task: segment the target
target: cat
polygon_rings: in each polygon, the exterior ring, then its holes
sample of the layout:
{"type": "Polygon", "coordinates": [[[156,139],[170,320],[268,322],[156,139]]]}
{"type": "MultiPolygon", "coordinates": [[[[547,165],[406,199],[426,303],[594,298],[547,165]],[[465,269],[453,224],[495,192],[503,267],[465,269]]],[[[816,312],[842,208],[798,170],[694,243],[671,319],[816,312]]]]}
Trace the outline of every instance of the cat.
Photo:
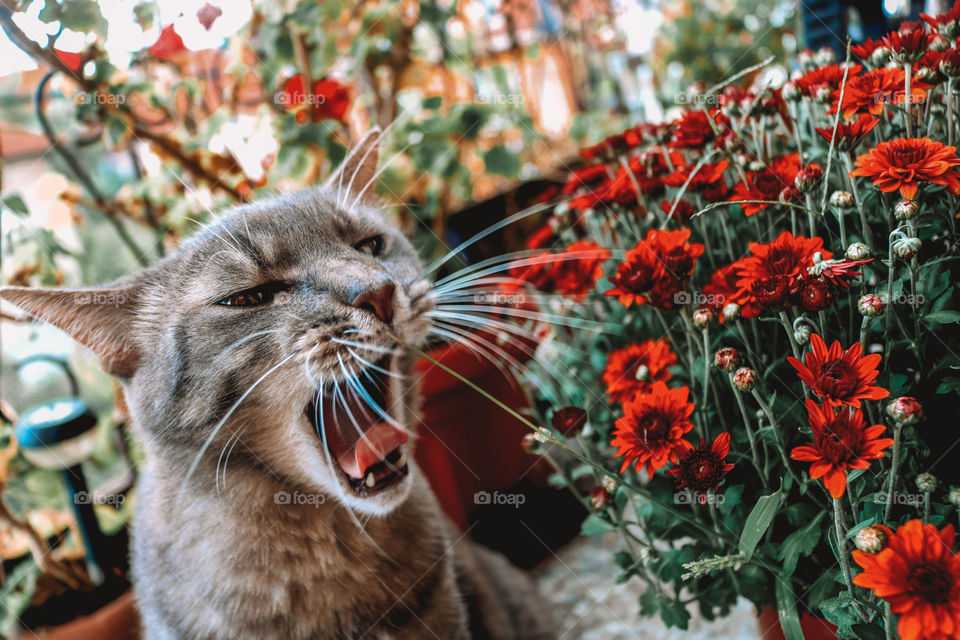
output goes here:
{"type": "Polygon", "coordinates": [[[242,205],[226,212],[170,256],[132,276],[100,289],[66,290],[5,287],[0,295],[35,317],[56,325],[94,352],[105,370],[120,380],[144,457],[132,534],[132,576],[145,640],[416,638],[450,640],[471,638],[508,639],[553,637],[546,608],[529,579],[500,556],[473,543],[447,520],[412,455],[410,436],[417,422],[417,395],[411,351],[398,346],[398,340],[422,349],[427,343],[433,297],[416,252],[401,232],[389,226],[369,191],[377,176],[381,131],[374,128],[354,148],[338,170],[322,187],[242,205]]]}

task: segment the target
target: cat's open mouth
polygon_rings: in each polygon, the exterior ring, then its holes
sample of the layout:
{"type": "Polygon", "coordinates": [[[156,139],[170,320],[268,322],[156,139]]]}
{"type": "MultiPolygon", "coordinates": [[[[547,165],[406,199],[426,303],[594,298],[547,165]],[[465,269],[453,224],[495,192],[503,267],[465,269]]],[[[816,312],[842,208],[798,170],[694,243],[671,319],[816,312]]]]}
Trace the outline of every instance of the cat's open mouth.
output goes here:
{"type": "Polygon", "coordinates": [[[389,356],[356,375],[355,386],[340,380],[338,391],[326,387],[319,396],[319,403],[312,401],[306,408],[307,415],[327,449],[333,462],[343,474],[349,487],[360,496],[371,495],[399,483],[409,472],[404,446],[409,436],[387,413],[389,387],[387,376],[391,362],[389,356]]]}

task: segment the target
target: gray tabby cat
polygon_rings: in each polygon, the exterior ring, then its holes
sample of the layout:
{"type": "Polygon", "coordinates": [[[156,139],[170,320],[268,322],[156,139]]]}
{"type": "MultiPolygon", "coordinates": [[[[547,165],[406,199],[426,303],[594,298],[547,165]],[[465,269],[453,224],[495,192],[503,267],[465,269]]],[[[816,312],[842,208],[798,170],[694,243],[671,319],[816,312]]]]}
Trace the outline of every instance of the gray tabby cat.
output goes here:
{"type": "Polygon", "coordinates": [[[417,395],[409,352],[398,348],[396,338],[420,347],[426,342],[433,296],[415,251],[401,233],[388,225],[367,194],[376,175],[380,135],[376,130],[364,138],[323,188],[236,207],[159,264],[104,288],[86,290],[0,289],[0,295],[34,316],[58,326],[97,354],[105,370],[121,380],[144,457],[132,553],[135,589],[147,640],[198,639],[491,638],[500,639],[553,637],[532,584],[501,557],[471,543],[449,523],[413,459],[408,435],[417,424],[417,395]]]}

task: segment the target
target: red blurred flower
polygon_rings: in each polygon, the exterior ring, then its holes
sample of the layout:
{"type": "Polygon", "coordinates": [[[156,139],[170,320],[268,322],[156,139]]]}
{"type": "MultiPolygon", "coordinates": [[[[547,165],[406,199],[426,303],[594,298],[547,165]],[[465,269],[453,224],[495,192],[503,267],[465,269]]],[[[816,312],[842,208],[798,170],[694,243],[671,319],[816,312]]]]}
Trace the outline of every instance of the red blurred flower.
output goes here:
{"type": "Polygon", "coordinates": [[[701,439],[699,446],[683,455],[675,467],[664,472],[666,476],[674,477],[677,489],[688,488],[701,504],[705,504],[708,492],[716,490],[724,474],[735,466],[724,461],[730,449],[730,433],[725,431],[718,435],[710,447],[705,447],[705,441],[701,439]]]}
{"type": "Polygon", "coordinates": [[[889,396],[889,391],[873,384],[879,373],[877,367],[882,357],[878,354],[862,355],[862,348],[860,342],[855,342],[845,351],[837,340],[828,348],[820,335],[813,334],[810,340],[811,350],[806,353],[803,362],[788,356],[788,361],[796,370],[801,380],[818,396],[859,408],[862,400],[878,400],[889,396]]]}
{"type": "MultiPolygon", "coordinates": [[[[883,112],[885,103],[899,104],[906,101],[904,91],[905,73],[902,68],[884,68],[875,69],[848,80],[844,90],[842,110],[844,119],[848,120],[859,111],[866,111],[875,116],[880,116],[883,112]]],[[[911,83],[911,103],[921,102],[925,100],[929,85],[919,80],[911,83]]],[[[828,113],[836,113],[841,92],[838,87],[834,92],[832,106],[828,113]]]]}
{"type": "Polygon", "coordinates": [[[861,114],[858,119],[850,123],[842,122],[838,124],[835,139],[833,127],[817,128],[817,133],[829,143],[833,138],[838,151],[849,151],[856,148],[873,129],[879,124],[879,120],[868,114],[861,114]]]}
{"type": "MultiPolygon", "coordinates": [[[[747,171],[746,176],[747,180],[739,182],[734,188],[730,201],[757,200],[777,201],[782,190],[787,187],[792,187],[801,165],[798,154],[794,152],[773,159],[766,168],[756,171],[747,171]]],[[[741,208],[746,216],[751,216],[770,205],[754,203],[742,203],[741,208]]]]}
{"type": "Polygon", "coordinates": [[[608,260],[611,254],[609,250],[590,240],[582,240],[571,244],[554,258],[554,264],[551,270],[554,282],[554,287],[557,292],[576,299],[584,297],[595,286],[597,279],[603,276],[603,263],[608,260]]]}
{"type": "Polygon", "coordinates": [[[208,2],[196,12],[197,18],[201,25],[208,31],[210,30],[213,24],[223,13],[221,8],[213,5],[208,2]]]}
{"type": "Polygon", "coordinates": [[[319,122],[325,119],[343,120],[349,105],[350,100],[348,88],[335,80],[329,79],[323,79],[314,83],[311,93],[307,94],[304,76],[297,74],[286,80],[277,98],[278,102],[287,110],[294,113],[298,123],[304,124],[311,119],[315,122],[319,122]]]}
{"type": "Polygon", "coordinates": [[[851,53],[862,60],[868,60],[875,50],[882,45],[882,41],[869,38],[865,41],[851,46],[851,53]]]}
{"type": "Polygon", "coordinates": [[[161,60],[170,61],[177,61],[188,51],[181,37],[174,28],[174,24],[172,23],[162,28],[158,38],[148,51],[154,57],[161,60]]]}
{"type": "Polygon", "coordinates": [[[708,163],[701,166],[697,172],[693,173],[696,165],[686,165],[680,166],[673,172],[663,178],[663,183],[669,186],[681,187],[690,180],[687,186],[688,191],[702,192],[707,200],[713,201],[723,199],[727,194],[727,186],[724,177],[724,173],[730,163],[726,160],[722,160],[716,163],[708,163]],[[692,172],[694,177],[690,178],[692,172]]]}
{"type": "Polygon", "coordinates": [[[587,421],[587,412],[582,408],[574,406],[569,406],[558,409],[554,411],[551,419],[552,426],[559,432],[566,437],[574,436],[582,430],[587,421]]]}
{"type": "Polygon", "coordinates": [[[54,48],[54,52],[57,58],[62,62],[70,69],[77,72],[80,69],[82,61],[82,56],[81,52],[67,52],[54,48]]]}
{"type": "Polygon", "coordinates": [[[960,553],[953,553],[955,538],[954,528],[950,525],[938,531],[934,525],[913,518],[894,531],[880,525],[888,537],[887,547],[875,554],[854,550],[852,558],[864,571],[853,578],[855,585],[873,590],[876,595],[890,603],[892,612],[898,615],[897,633],[902,640],[949,640],[956,637],[960,626],[960,553]]]}
{"type": "Polygon", "coordinates": [[[687,199],[681,199],[674,208],[673,201],[669,200],[661,201],[660,208],[666,215],[670,216],[672,210],[672,219],[685,223],[689,221],[695,212],[694,206],[687,199]]]}
{"type": "Polygon", "coordinates": [[[673,148],[700,148],[715,137],[714,129],[709,118],[705,112],[699,111],[686,111],[679,120],[673,122],[673,138],[667,145],[673,148]]]}
{"type": "Polygon", "coordinates": [[[935,34],[925,31],[922,27],[904,31],[901,26],[901,30],[890,32],[882,38],[882,42],[893,52],[894,58],[902,64],[914,62],[922,57],[927,50],[929,43],[935,34]]]}
{"type": "MultiPolygon", "coordinates": [[[[813,98],[820,87],[827,87],[832,90],[839,89],[843,80],[845,66],[838,64],[833,64],[807,71],[803,76],[794,81],[796,86],[800,88],[803,94],[813,98]]],[[[847,74],[847,83],[862,71],[862,65],[852,63],[847,74]]]]}
{"type": "Polygon", "coordinates": [[[902,198],[911,199],[916,195],[919,181],[923,181],[947,186],[951,193],[960,194],[960,160],[956,156],[956,148],[925,138],[903,138],[881,143],[867,153],[859,156],[856,161],[856,168],[849,175],[871,178],[875,186],[883,192],[899,191],[902,198]]]}
{"type": "Polygon", "coordinates": [[[951,39],[955,38],[957,34],[958,25],[960,25],[960,1],[954,3],[950,10],[944,13],[932,17],[921,12],[919,17],[939,33],[945,37],[951,39]]]}
{"type": "Polygon", "coordinates": [[[869,461],[885,457],[883,450],[895,444],[892,438],[880,438],[886,428],[882,423],[867,427],[861,411],[827,401],[820,407],[813,400],[807,399],[806,404],[810,426],[813,432],[813,442],[794,448],[791,452],[791,459],[812,462],[809,472],[812,479],[823,478],[824,485],[835,500],[845,493],[848,469],[869,469],[869,461]]]}
{"type": "Polygon", "coordinates": [[[621,474],[632,464],[638,472],[644,465],[650,475],[669,462],[679,462],[679,455],[694,448],[683,436],[694,428],[690,418],[695,406],[688,401],[689,387],[670,389],[660,381],[652,386],[650,393],[636,397],[624,404],[624,416],[616,421],[611,446],[617,447],[616,457],[624,457],[621,474]]]}
{"type": "Polygon", "coordinates": [[[609,177],[606,163],[598,163],[573,170],[563,188],[562,192],[565,194],[570,194],[575,192],[581,188],[590,186],[607,179],[609,177]]]}
{"type": "Polygon", "coordinates": [[[650,340],[614,351],[610,354],[602,378],[610,403],[625,402],[635,397],[649,392],[655,382],[668,382],[672,375],[668,368],[676,364],[677,357],[666,340],[650,340]]]}

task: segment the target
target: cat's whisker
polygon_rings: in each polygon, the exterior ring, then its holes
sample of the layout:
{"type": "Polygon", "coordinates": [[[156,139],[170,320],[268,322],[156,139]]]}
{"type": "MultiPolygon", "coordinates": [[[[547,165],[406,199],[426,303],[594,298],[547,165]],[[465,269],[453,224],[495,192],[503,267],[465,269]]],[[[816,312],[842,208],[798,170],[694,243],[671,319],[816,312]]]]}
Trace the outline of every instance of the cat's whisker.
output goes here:
{"type": "Polygon", "coordinates": [[[443,342],[448,343],[459,344],[470,350],[478,359],[487,360],[499,369],[503,366],[498,359],[488,352],[469,341],[466,341],[463,336],[433,324],[428,331],[444,339],[443,342]]]}
{"type": "Polygon", "coordinates": [[[460,311],[478,313],[492,313],[515,318],[543,322],[548,324],[566,326],[571,328],[602,332],[617,333],[622,330],[622,326],[580,318],[563,316],[512,308],[483,305],[455,304],[442,303],[437,305],[436,309],[426,312],[427,316],[434,316],[443,311],[460,311]]]}
{"type": "Polygon", "coordinates": [[[223,479],[224,489],[226,486],[226,478],[227,464],[229,456],[239,439],[242,427],[227,440],[222,449],[217,463],[215,477],[215,485],[218,498],[220,495],[220,471],[221,461],[223,464],[223,479]]]}
{"type": "Polygon", "coordinates": [[[394,350],[361,343],[340,339],[335,337],[331,337],[330,340],[338,344],[346,346],[360,348],[383,354],[392,354],[394,350]]]}
{"type": "Polygon", "coordinates": [[[495,232],[515,222],[536,214],[541,212],[553,206],[552,204],[542,203],[519,212],[491,226],[479,233],[466,240],[443,256],[439,258],[425,268],[424,273],[428,274],[432,273],[441,266],[464,249],[495,232]]]}
{"type": "Polygon", "coordinates": [[[354,208],[359,203],[370,186],[376,183],[379,178],[397,158],[406,153],[413,144],[408,144],[393,155],[378,169],[363,188],[356,196],[353,202],[351,203],[350,208],[354,208]]]}
{"type": "Polygon", "coordinates": [[[358,361],[363,364],[366,368],[375,370],[388,376],[399,379],[403,379],[404,376],[390,371],[372,363],[363,358],[349,347],[346,347],[351,356],[358,361]]]}
{"type": "Polygon", "coordinates": [[[297,354],[292,353],[270,368],[255,381],[238,399],[231,407],[223,418],[218,422],[204,442],[190,466],[183,480],[181,487],[181,493],[186,490],[189,480],[199,464],[204,454],[218,434],[220,430],[226,422],[236,410],[246,399],[253,390],[271,374],[285,364],[297,354]]]}
{"type": "MultiPolygon", "coordinates": [[[[375,150],[379,150],[379,143],[383,138],[383,133],[377,134],[377,141],[369,143],[367,149],[361,157],[356,166],[347,185],[346,194],[350,194],[354,181],[359,172],[365,166],[365,162],[371,153],[375,150]]],[[[341,202],[341,190],[343,175],[343,170],[341,173],[338,187],[337,202],[339,208],[345,204],[345,198],[341,202]]]]}
{"type": "Polygon", "coordinates": [[[234,349],[256,338],[272,334],[280,333],[280,329],[266,329],[252,333],[239,339],[224,349],[214,357],[213,362],[217,362],[222,357],[226,355],[234,349]]]}
{"type": "Polygon", "coordinates": [[[462,337],[458,344],[464,344],[463,340],[475,342],[498,357],[490,361],[494,363],[500,371],[506,373],[507,369],[504,365],[501,359],[522,372],[526,373],[526,367],[504,350],[495,344],[475,333],[465,329],[456,326],[451,323],[445,323],[444,329],[462,337]]]}

